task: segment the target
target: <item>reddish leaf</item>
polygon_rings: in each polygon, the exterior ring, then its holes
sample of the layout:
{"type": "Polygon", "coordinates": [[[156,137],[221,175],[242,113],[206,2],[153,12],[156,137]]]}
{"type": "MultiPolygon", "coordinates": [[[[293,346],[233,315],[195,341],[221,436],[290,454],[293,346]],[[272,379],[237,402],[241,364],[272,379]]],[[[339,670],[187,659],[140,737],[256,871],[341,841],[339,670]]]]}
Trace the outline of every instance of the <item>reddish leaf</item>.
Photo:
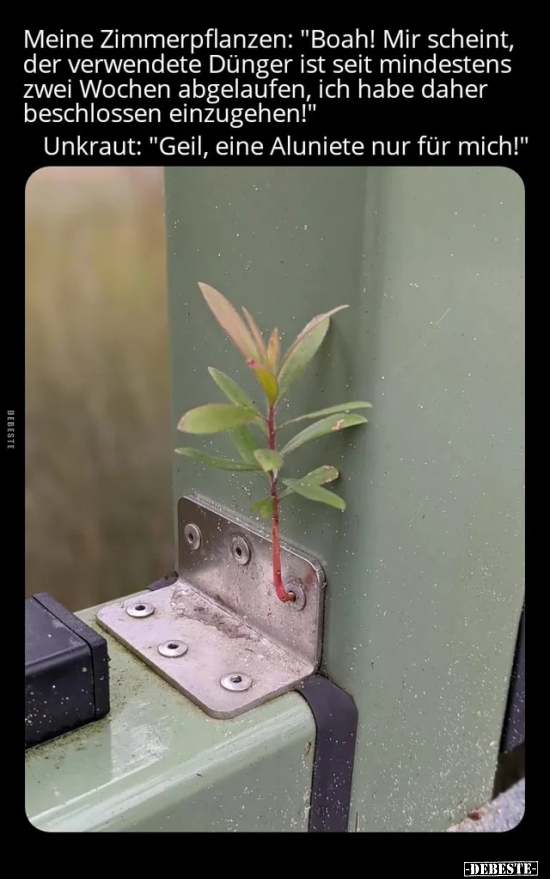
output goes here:
{"type": "Polygon", "coordinates": [[[268,366],[267,349],[262,334],[255,321],[246,308],[242,309],[255,342],[258,351],[261,357],[263,365],[268,366]]]}
{"type": "Polygon", "coordinates": [[[205,300],[218,322],[246,359],[256,359],[260,357],[255,342],[242,318],[228,300],[219,292],[207,284],[200,283],[199,287],[205,300]]]}

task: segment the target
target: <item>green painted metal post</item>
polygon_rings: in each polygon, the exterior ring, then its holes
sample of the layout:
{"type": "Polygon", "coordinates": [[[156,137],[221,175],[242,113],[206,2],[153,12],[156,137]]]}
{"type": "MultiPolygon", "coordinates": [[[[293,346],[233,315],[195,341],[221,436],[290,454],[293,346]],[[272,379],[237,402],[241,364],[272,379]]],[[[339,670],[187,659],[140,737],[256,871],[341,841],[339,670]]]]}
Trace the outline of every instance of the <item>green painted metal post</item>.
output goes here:
{"type": "MultiPolygon", "coordinates": [[[[266,328],[278,325],[287,343],[314,314],[347,301],[352,307],[335,320],[324,356],[313,365],[293,396],[292,411],[308,411],[348,398],[373,401],[372,423],[366,431],[327,438],[307,447],[296,461],[297,472],[327,462],[342,465],[346,514],[298,502],[284,511],[283,534],[319,557],[328,576],[324,664],[326,673],[355,698],[360,714],[351,821],[359,831],[441,831],[490,797],[523,591],[523,308],[524,191],[520,179],[507,169],[443,168],[187,168],[168,170],[166,179],[174,426],[187,408],[219,397],[206,371],[211,364],[247,380],[238,358],[209,315],[196,287],[199,280],[217,287],[235,303],[246,305],[266,328]]],[[[244,514],[258,490],[257,480],[207,471],[178,458],[175,465],[175,499],[192,489],[244,514]]]]}

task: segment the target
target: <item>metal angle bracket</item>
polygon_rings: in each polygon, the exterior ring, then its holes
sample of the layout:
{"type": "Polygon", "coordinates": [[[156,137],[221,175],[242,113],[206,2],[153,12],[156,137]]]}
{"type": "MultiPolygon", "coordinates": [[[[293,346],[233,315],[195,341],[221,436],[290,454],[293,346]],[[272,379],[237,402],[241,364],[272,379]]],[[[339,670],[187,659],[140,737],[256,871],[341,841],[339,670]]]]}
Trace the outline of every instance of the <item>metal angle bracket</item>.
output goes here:
{"type": "Polygon", "coordinates": [[[271,540],[260,531],[203,499],[185,496],[178,503],[178,576],[176,582],[101,608],[96,616],[100,625],[209,715],[221,719],[234,717],[297,687],[317,671],[320,662],[325,579],[322,569],[316,560],[286,545],[281,545],[282,572],[287,590],[294,592],[297,601],[284,603],[276,597],[272,579],[271,540]]]}

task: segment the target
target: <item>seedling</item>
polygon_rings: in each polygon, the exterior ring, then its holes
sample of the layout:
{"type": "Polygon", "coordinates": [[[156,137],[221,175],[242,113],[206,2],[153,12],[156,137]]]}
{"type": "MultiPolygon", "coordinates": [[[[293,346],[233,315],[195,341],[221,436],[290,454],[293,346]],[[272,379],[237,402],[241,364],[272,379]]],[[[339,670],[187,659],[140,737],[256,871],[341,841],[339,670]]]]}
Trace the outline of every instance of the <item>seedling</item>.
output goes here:
{"type": "Polygon", "coordinates": [[[204,435],[228,432],[240,456],[240,461],[214,457],[194,448],[176,449],[177,453],[205,465],[232,472],[259,472],[269,480],[269,496],[253,504],[250,511],[263,518],[271,519],[273,582],[277,596],[282,602],[295,601],[295,594],[285,588],[281,568],[279,510],[281,502],[291,496],[296,495],[343,510],[346,506],[344,500],[325,486],[337,480],[341,474],[334,466],[325,465],[299,478],[281,478],[280,474],[290,455],[306,443],[322,436],[367,423],[367,418],[352,412],[371,407],[367,402],[354,402],[336,405],[277,424],[277,408],[319,349],[329,329],[331,317],[348,306],[341,306],[312,319],[282,357],[279,333],[276,328],[266,343],[253,317],[243,307],[244,321],[226,297],[211,287],[201,283],[199,287],[206,302],[218,322],[245,359],[248,367],[254,372],[266,398],[266,413],[262,413],[233,379],[216,369],[209,368],[210,374],[230,403],[205,405],[187,412],[178,423],[178,430],[189,434],[204,435]],[[278,439],[281,432],[303,421],[315,422],[300,431],[279,448],[278,439]]]}

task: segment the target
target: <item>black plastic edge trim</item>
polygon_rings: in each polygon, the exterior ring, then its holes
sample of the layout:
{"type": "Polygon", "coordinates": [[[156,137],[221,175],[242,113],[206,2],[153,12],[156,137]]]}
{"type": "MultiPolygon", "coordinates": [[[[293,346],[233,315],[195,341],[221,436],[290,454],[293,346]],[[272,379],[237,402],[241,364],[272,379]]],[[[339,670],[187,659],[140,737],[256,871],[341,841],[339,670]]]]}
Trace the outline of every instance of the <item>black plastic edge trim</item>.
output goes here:
{"type": "Polygon", "coordinates": [[[500,747],[500,754],[507,754],[525,742],[525,614],[523,609],[520,621],[506,710],[500,747]]]}
{"type": "Polygon", "coordinates": [[[34,600],[38,603],[84,641],[90,649],[93,679],[94,711],[94,719],[99,719],[108,714],[110,709],[109,660],[106,640],[47,593],[39,593],[32,596],[34,600]]]}
{"type": "Polygon", "coordinates": [[[348,832],[355,750],[358,722],[358,712],[353,698],[325,677],[314,674],[295,689],[307,702],[313,714],[316,726],[316,736],[308,832],[348,832]]]}
{"type": "Polygon", "coordinates": [[[178,578],[177,572],[173,572],[173,573],[165,575],[164,577],[150,584],[147,588],[150,591],[155,591],[164,588],[168,586],[173,585],[177,582],[178,578]]]}

